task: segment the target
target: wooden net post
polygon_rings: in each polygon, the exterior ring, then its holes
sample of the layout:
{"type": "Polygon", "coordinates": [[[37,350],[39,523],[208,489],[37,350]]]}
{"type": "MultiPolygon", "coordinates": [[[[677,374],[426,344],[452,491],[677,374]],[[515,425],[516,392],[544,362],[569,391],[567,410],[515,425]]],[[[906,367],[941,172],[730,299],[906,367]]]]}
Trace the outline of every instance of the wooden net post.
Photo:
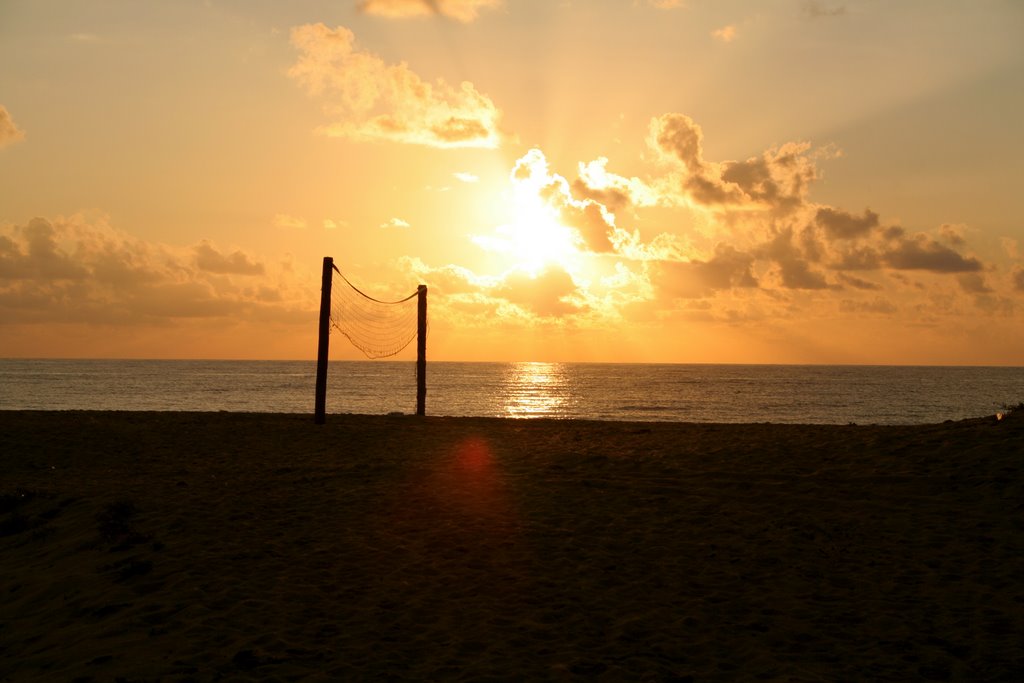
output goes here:
{"type": "Polygon", "coordinates": [[[330,328],[331,294],[333,263],[332,257],[324,257],[323,263],[321,297],[318,334],[318,345],[315,396],[315,413],[314,420],[316,424],[324,424],[326,416],[326,397],[329,339],[330,328]]]}
{"type": "Polygon", "coordinates": [[[426,342],[427,320],[427,286],[419,285],[417,289],[418,300],[417,319],[417,363],[416,367],[417,383],[417,404],[416,415],[425,416],[426,384],[426,342]]]}

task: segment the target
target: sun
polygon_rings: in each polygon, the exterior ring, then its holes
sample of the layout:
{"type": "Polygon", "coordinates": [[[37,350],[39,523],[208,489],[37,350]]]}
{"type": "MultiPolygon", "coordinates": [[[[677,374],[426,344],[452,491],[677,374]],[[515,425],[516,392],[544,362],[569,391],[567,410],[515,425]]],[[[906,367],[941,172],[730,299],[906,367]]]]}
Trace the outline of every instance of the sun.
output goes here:
{"type": "Polygon", "coordinates": [[[566,206],[574,205],[565,179],[550,172],[547,162],[540,150],[533,149],[517,161],[509,177],[509,185],[501,195],[502,223],[494,229],[494,234],[473,236],[472,241],[491,254],[500,254],[510,267],[534,276],[553,266],[573,274],[579,273],[584,267],[585,242],[579,230],[565,223],[562,211],[566,206]]]}
{"type": "Polygon", "coordinates": [[[573,266],[579,255],[576,232],[559,222],[558,211],[534,194],[524,192],[515,198],[512,220],[498,229],[508,242],[509,253],[519,267],[534,274],[551,265],[557,265],[566,270],[573,266]]]}

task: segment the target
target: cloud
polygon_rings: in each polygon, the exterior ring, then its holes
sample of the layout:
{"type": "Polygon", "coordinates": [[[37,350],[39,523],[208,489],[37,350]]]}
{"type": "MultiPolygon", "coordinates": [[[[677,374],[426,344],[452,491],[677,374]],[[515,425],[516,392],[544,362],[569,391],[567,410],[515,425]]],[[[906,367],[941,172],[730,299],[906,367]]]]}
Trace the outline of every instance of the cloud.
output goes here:
{"type": "Polygon", "coordinates": [[[276,228],[292,230],[304,229],[308,226],[304,219],[286,214],[276,214],[273,221],[276,228]]]}
{"type": "Polygon", "coordinates": [[[675,112],[651,119],[648,142],[662,160],[678,166],[676,174],[670,178],[681,201],[710,207],[733,208],[766,208],[781,213],[791,212],[804,204],[809,186],[819,176],[807,142],[792,142],[768,149],[760,156],[741,161],[710,163],[703,157],[703,133],[701,127],[688,116],[675,112]]]}
{"type": "Polygon", "coordinates": [[[481,9],[496,8],[502,4],[502,0],[361,0],[358,7],[361,12],[392,19],[400,19],[429,16],[443,16],[464,23],[475,21],[481,9]]]}
{"type": "Polygon", "coordinates": [[[801,12],[806,16],[812,19],[841,16],[846,13],[846,7],[842,4],[838,4],[831,7],[826,6],[821,0],[802,0],[801,5],[801,12]]]}
{"type": "MultiPolygon", "coordinates": [[[[976,257],[964,254],[966,227],[946,224],[938,228],[938,238],[922,232],[909,237],[901,227],[883,226],[879,215],[866,207],[860,215],[837,207],[813,204],[808,199],[811,186],[820,176],[815,160],[831,150],[812,150],[808,142],[790,142],[770,148],[760,155],[741,161],[710,161],[704,157],[702,128],[688,116],[672,113],[651,119],[647,141],[670,171],[663,177],[646,183],[664,193],[659,203],[673,202],[709,211],[708,222],[721,236],[723,228],[733,235],[735,247],[755,255],[759,264],[772,264],[777,280],[760,282],[764,286],[775,284],[784,289],[824,290],[848,286],[866,288],[867,280],[838,277],[845,271],[924,271],[940,275],[974,273],[984,270],[984,264],[976,257]]],[[[981,289],[976,278],[966,278],[961,281],[962,288],[981,289]]]]}
{"type": "Polygon", "coordinates": [[[479,177],[471,173],[465,172],[456,172],[452,175],[461,182],[469,184],[478,183],[480,179],[479,177]]]}
{"type": "Polygon", "coordinates": [[[826,289],[831,287],[823,272],[812,267],[812,263],[816,245],[805,240],[799,245],[792,229],[786,228],[777,232],[773,239],[759,249],[759,254],[774,263],[777,267],[781,286],[788,289],[826,289]]]}
{"type": "Polygon", "coordinates": [[[647,4],[658,9],[666,10],[678,8],[685,6],[683,0],[647,0],[647,4]]]}
{"type": "Polygon", "coordinates": [[[841,313],[850,314],[870,314],[890,316],[898,313],[898,308],[891,301],[879,296],[869,300],[858,300],[844,299],[839,302],[839,309],[841,313]]]}
{"type": "Polygon", "coordinates": [[[972,257],[966,257],[950,248],[940,244],[927,235],[922,233],[909,237],[900,237],[894,240],[881,255],[882,260],[890,267],[899,270],[923,270],[938,273],[960,273],[981,271],[983,267],[980,261],[972,257]]]}
{"type": "Polygon", "coordinates": [[[6,146],[22,140],[25,136],[24,132],[16,125],[6,107],[0,104],[0,149],[6,146]]]}
{"type": "Polygon", "coordinates": [[[966,245],[966,238],[967,226],[960,224],[942,224],[939,229],[939,234],[941,239],[952,247],[962,247],[966,245]]]}
{"type": "Polygon", "coordinates": [[[0,279],[9,281],[20,280],[29,280],[72,281],[84,279],[88,273],[83,265],[59,248],[57,241],[57,232],[50,222],[42,218],[33,218],[23,227],[14,227],[11,235],[0,234],[0,279]]]}
{"type": "Polygon", "coordinates": [[[398,228],[403,229],[411,227],[409,222],[397,217],[393,217],[384,223],[382,223],[379,227],[383,229],[392,228],[398,228]]]}
{"type": "Polygon", "coordinates": [[[705,172],[706,165],[703,159],[703,133],[701,127],[691,118],[683,114],[671,113],[652,119],[649,130],[650,134],[649,144],[664,157],[675,160],[681,164],[684,171],[691,175],[699,175],[705,172]]]}
{"type": "Polygon", "coordinates": [[[496,280],[477,276],[470,269],[456,265],[450,265],[433,268],[428,266],[418,258],[404,257],[399,263],[401,269],[410,273],[420,282],[426,282],[433,293],[447,297],[474,292],[495,285],[496,280]]]}
{"type": "Polygon", "coordinates": [[[516,268],[495,277],[483,277],[464,267],[452,264],[434,268],[413,257],[400,260],[400,268],[413,276],[417,282],[426,283],[434,298],[431,307],[439,318],[455,321],[460,325],[483,327],[507,323],[520,324],[561,324],[568,316],[578,317],[586,312],[585,297],[571,275],[558,265],[550,265],[533,274],[516,268]]]}
{"type": "Polygon", "coordinates": [[[500,112],[491,100],[466,81],[455,87],[438,78],[433,84],[424,81],[404,63],[388,64],[375,54],[357,49],[353,32],[342,26],[332,30],[323,24],[308,24],[291,29],[291,42],[300,51],[300,57],[288,73],[313,96],[325,95],[331,100],[324,109],[335,121],[321,129],[326,135],[367,141],[382,140],[444,148],[474,147],[497,148],[501,139],[498,127],[500,112]]]}
{"type": "Polygon", "coordinates": [[[249,256],[238,250],[228,255],[216,250],[208,241],[204,241],[194,247],[196,266],[201,270],[212,273],[246,275],[261,275],[265,272],[263,264],[252,261],[249,256]]]}
{"type": "Polygon", "coordinates": [[[223,252],[205,240],[189,248],[177,248],[134,238],[109,226],[104,220],[89,221],[80,216],[53,219],[35,218],[24,225],[0,226],[0,325],[47,322],[98,325],[167,325],[176,320],[230,317],[233,323],[255,320],[293,321],[297,318],[308,319],[314,305],[306,289],[287,282],[280,273],[269,274],[265,266],[241,251],[223,252]]]}
{"type": "Polygon", "coordinates": [[[881,286],[873,282],[844,273],[839,273],[838,278],[843,284],[857,289],[871,291],[876,291],[881,289],[881,286]]]}
{"type": "Polygon", "coordinates": [[[699,298],[710,296],[719,291],[735,288],[755,288],[760,285],[752,270],[755,259],[753,255],[741,252],[730,245],[718,244],[713,255],[709,260],[694,259],[686,261],[656,261],[651,264],[651,281],[661,295],[670,298],[699,298]]]}
{"type": "Polygon", "coordinates": [[[879,225],[879,215],[865,208],[863,217],[857,217],[848,212],[828,207],[822,207],[816,212],[815,219],[819,227],[823,229],[827,236],[834,239],[853,239],[867,235],[879,225]]]}
{"type": "Polygon", "coordinates": [[[779,210],[796,209],[804,203],[810,185],[818,176],[815,165],[808,155],[810,144],[790,142],[767,150],[759,157],[751,158],[744,161],[726,162],[721,165],[720,179],[725,183],[737,187],[742,193],[747,203],[754,203],[779,210]]]}
{"type": "Polygon", "coordinates": [[[1001,237],[1000,243],[1003,250],[1011,259],[1019,259],[1021,251],[1017,240],[1006,237],[1001,237]]]}
{"type": "Polygon", "coordinates": [[[737,31],[735,25],[729,25],[713,30],[711,34],[715,39],[721,42],[726,43],[732,42],[735,39],[737,31]]]}
{"type": "Polygon", "coordinates": [[[639,207],[653,206],[658,203],[657,192],[638,177],[624,177],[607,171],[608,158],[600,157],[594,161],[578,163],[578,178],[573,181],[572,189],[575,194],[585,199],[591,199],[602,204],[614,213],[630,206],[639,207]]]}
{"type": "Polygon", "coordinates": [[[614,250],[610,235],[615,229],[614,215],[601,203],[590,199],[577,199],[573,194],[571,186],[563,176],[551,172],[546,158],[542,151],[536,148],[530,150],[515,163],[510,177],[518,207],[537,205],[524,219],[533,222],[548,208],[552,210],[559,224],[575,231],[582,246],[592,252],[609,252],[614,250]]]}
{"type": "Polygon", "coordinates": [[[1016,292],[1024,292],[1024,268],[1018,265],[1014,265],[1012,272],[1012,277],[1013,287],[1016,292]]]}
{"type": "MultiPolygon", "coordinates": [[[[1024,269],[1016,266],[1010,277],[995,278],[998,268],[970,252],[967,240],[969,226],[944,224],[914,233],[888,223],[869,206],[856,210],[810,201],[812,189],[820,176],[819,159],[835,157],[834,150],[800,142],[781,143],[743,160],[707,159],[701,126],[683,113],[669,113],[651,120],[646,140],[656,154],[644,157],[649,166],[635,176],[615,173],[607,157],[579,163],[572,183],[554,169],[542,149],[531,149],[514,162],[509,174],[511,208],[520,214],[492,236],[474,236],[474,243],[494,253],[495,274],[481,274],[454,264],[435,270],[421,264],[420,277],[444,291],[440,312],[466,329],[505,325],[570,325],[576,329],[622,329],[622,324],[740,323],[760,320],[783,326],[835,319],[837,313],[860,317],[900,319],[901,324],[953,325],[969,316],[1007,312],[1009,288],[1024,292],[1024,269]]],[[[1016,252],[1017,244],[1004,240],[1003,251],[1016,252]]]]}
{"type": "Polygon", "coordinates": [[[962,289],[966,292],[974,294],[988,294],[993,292],[994,290],[990,288],[981,274],[976,272],[960,274],[957,279],[962,289]]]}
{"type": "Polygon", "coordinates": [[[337,219],[332,219],[328,218],[323,220],[323,225],[324,229],[331,230],[341,229],[348,227],[348,222],[343,220],[337,219]]]}
{"type": "Polygon", "coordinates": [[[535,276],[519,271],[512,272],[488,294],[506,300],[540,317],[561,317],[579,312],[582,307],[569,298],[577,292],[577,287],[571,276],[563,269],[551,265],[535,276]]]}

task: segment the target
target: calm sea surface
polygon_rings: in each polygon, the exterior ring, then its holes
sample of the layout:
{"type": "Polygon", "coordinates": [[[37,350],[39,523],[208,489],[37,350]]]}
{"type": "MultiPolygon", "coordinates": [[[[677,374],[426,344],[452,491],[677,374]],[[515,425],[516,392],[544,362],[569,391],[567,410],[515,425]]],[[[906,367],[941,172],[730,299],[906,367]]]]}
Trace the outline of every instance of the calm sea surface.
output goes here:
{"type": "MultiPolygon", "coordinates": [[[[1024,368],[847,366],[689,365],[517,363],[436,363],[428,363],[428,415],[580,418],[606,420],[737,422],[904,424],[931,423],[987,415],[1024,401],[1024,368]]],[[[0,360],[0,409],[214,411],[313,413],[315,364],[308,361],[0,360]]],[[[327,412],[377,414],[415,412],[415,370],[413,362],[332,362],[329,367],[327,412]]]]}

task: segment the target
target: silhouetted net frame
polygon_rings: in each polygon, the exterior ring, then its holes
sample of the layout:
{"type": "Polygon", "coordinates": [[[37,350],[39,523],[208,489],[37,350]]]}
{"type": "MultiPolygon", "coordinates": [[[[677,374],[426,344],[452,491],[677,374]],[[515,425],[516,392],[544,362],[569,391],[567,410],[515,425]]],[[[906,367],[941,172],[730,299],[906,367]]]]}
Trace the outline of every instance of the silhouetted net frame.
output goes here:
{"type": "Polygon", "coordinates": [[[326,418],[327,371],[329,362],[330,333],[332,329],[339,331],[369,358],[381,358],[396,355],[415,338],[417,342],[416,375],[416,415],[425,416],[426,381],[427,287],[419,284],[415,293],[398,301],[386,302],[367,295],[349,282],[334,264],[332,257],[324,257],[322,270],[314,406],[314,422],[323,425],[326,418]],[[337,288],[333,287],[335,272],[344,284],[337,288]]]}
{"type": "Polygon", "coordinates": [[[398,354],[416,338],[418,325],[418,290],[406,297],[395,301],[382,301],[367,294],[351,283],[337,267],[333,266],[334,273],[345,285],[332,287],[330,316],[331,328],[341,333],[368,358],[375,359],[390,357],[398,354]]]}

